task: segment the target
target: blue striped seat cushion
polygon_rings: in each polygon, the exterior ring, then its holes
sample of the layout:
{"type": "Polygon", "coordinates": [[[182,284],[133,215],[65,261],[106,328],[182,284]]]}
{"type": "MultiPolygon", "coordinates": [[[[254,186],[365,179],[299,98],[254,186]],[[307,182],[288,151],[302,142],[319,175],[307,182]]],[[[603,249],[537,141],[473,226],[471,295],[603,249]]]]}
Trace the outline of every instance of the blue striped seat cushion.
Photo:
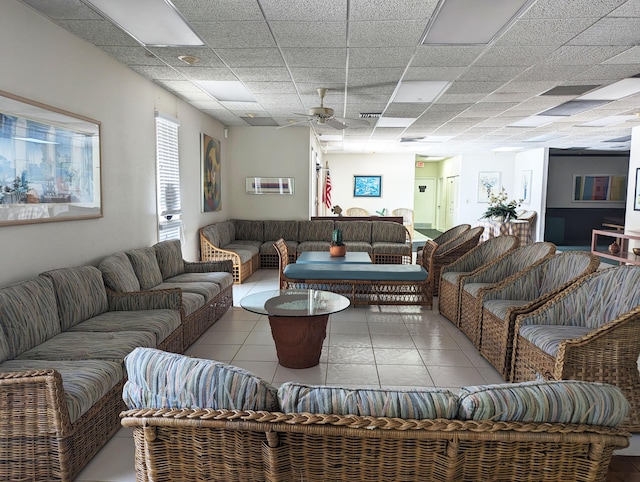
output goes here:
{"type": "Polygon", "coordinates": [[[123,393],[123,398],[129,408],[199,408],[278,411],[277,390],[267,382],[243,369],[212,360],[200,359],[153,349],[137,348],[124,359],[128,377],[123,393]]]}
{"type": "Polygon", "coordinates": [[[524,300],[511,300],[509,299],[505,300],[500,299],[496,300],[488,300],[483,302],[483,308],[487,310],[496,316],[501,319],[505,319],[507,310],[511,307],[516,307],[523,306],[531,302],[530,301],[524,300]]]}
{"type": "Polygon", "coordinates": [[[210,282],[215,283],[223,290],[228,287],[233,285],[233,277],[230,273],[224,272],[187,272],[164,280],[164,283],[181,283],[204,282],[210,282]]]}
{"type": "Polygon", "coordinates": [[[459,277],[468,273],[466,272],[460,272],[448,271],[450,272],[445,272],[441,274],[442,279],[454,285],[457,285],[459,277]]]}
{"type": "Polygon", "coordinates": [[[285,266],[284,273],[288,278],[295,279],[334,280],[361,280],[384,281],[423,281],[427,279],[428,273],[422,266],[416,265],[382,264],[333,264],[329,265],[325,264],[294,264],[296,263],[285,266]]]}
{"type": "Polygon", "coordinates": [[[569,380],[559,381],[534,381],[519,383],[464,387],[459,394],[459,410],[458,417],[463,420],[484,420],[547,423],[580,423],[592,425],[615,426],[621,423],[626,417],[630,409],[629,404],[619,388],[606,384],[569,380]]]}
{"type": "Polygon", "coordinates": [[[349,414],[361,416],[394,417],[409,419],[417,419],[454,418],[457,411],[457,397],[448,390],[440,389],[414,389],[400,390],[378,389],[360,389],[324,386],[315,386],[286,381],[278,390],[278,395],[282,411],[286,413],[316,413],[345,415],[349,414]]]}
{"type": "Polygon", "coordinates": [[[468,283],[463,286],[464,291],[468,292],[472,296],[476,297],[480,289],[487,287],[492,285],[494,283],[468,283]]]}
{"type": "Polygon", "coordinates": [[[520,328],[519,334],[534,345],[550,355],[556,357],[560,343],[565,340],[578,338],[589,333],[593,329],[585,327],[557,325],[525,325],[520,328]]]}

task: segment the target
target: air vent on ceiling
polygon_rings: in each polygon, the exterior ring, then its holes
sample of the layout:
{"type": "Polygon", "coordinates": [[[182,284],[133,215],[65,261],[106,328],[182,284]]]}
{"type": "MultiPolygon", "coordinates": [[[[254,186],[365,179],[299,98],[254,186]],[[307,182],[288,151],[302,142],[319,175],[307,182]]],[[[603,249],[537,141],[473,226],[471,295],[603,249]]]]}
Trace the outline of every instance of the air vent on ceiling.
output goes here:
{"type": "Polygon", "coordinates": [[[379,113],[359,113],[359,118],[380,118],[382,114],[381,112],[379,113]]]}

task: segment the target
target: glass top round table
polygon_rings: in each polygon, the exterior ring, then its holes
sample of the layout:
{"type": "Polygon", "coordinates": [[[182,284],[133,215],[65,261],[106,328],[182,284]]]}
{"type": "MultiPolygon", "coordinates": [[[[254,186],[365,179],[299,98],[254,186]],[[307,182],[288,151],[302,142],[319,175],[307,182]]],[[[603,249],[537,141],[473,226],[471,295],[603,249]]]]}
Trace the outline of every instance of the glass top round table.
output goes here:
{"type": "Polygon", "coordinates": [[[326,336],[326,328],[329,315],[344,310],[350,306],[349,299],[341,295],[327,291],[306,289],[290,289],[265,291],[247,295],[240,302],[241,307],[251,312],[268,316],[272,334],[274,340],[279,363],[284,367],[297,369],[308,368],[318,365],[324,340],[326,336]]]}
{"type": "Polygon", "coordinates": [[[308,289],[293,289],[277,290],[264,291],[248,295],[241,299],[240,303],[241,307],[251,312],[266,315],[282,317],[308,317],[336,313],[344,310],[350,306],[349,299],[341,295],[327,291],[308,289]]]}

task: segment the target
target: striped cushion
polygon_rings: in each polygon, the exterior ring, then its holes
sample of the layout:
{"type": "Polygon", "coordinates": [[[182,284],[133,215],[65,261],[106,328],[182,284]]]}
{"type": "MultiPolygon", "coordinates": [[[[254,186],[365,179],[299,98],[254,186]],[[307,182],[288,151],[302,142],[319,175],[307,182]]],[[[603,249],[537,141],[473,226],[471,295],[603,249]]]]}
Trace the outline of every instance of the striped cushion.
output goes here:
{"type": "Polygon", "coordinates": [[[334,222],[331,220],[306,220],[298,222],[298,242],[317,241],[322,241],[331,242],[334,226],[334,222]]]}
{"type": "Polygon", "coordinates": [[[185,270],[180,240],[175,239],[160,242],[153,246],[161,273],[163,279],[165,279],[182,274],[185,270]]]}
{"type": "Polygon", "coordinates": [[[11,360],[0,364],[0,372],[15,372],[19,371],[53,369],[59,372],[62,377],[62,382],[65,400],[69,409],[70,421],[74,422],[101,399],[107,392],[123,379],[124,373],[122,363],[100,360],[65,361],[11,360]]]}
{"type": "Polygon", "coordinates": [[[555,357],[558,351],[559,345],[565,340],[578,338],[592,331],[590,328],[585,327],[554,325],[525,325],[520,328],[519,334],[546,353],[555,357]]]}
{"type": "Polygon", "coordinates": [[[233,277],[230,273],[224,272],[188,272],[164,280],[164,283],[181,283],[204,282],[208,282],[217,284],[221,290],[233,285],[233,277]]]}
{"type": "Polygon", "coordinates": [[[386,221],[371,221],[372,225],[371,238],[372,243],[378,242],[401,243],[406,243],[406,229],[402,224],[386,221]]]}
{"type": "Polygon", "coordinates": [[[128,378],[123,394],[124,401],[129,408],[199,408],[278,411],[277,394],[276,389],[260,378],[243,369],[212,360],[206,360],[150,349],[138,348],[126,357],[125,362],[128,378]]]}
{"type": "Polygon", "coordinates": [[[102,274],[105,285],[110,289],[117,292],[131,292],[140,290],[140,284],[129,259],[125,252],[121,252],[109,256],[101,261],[98,267],[102,274]]]}
{"type": "Polygon", "coordinates": [[[282,238],[286,241],[295,241],[297,244],[298,236],[298,221],[294,220],[287,220],[283,221],[277,220],[269,220],[264,223],[264,235],[265,243],[273,244],[277,239],[282,238]]]}
{"type": "Polygon", "coordinates": [[[232,221],[235,227],[235,240],[248,240],[259,241],[260,245],[264,240],[264,222],[261,220],[245,220],[233,219],[232,221]]]}
{"type": "Polygon", "coordinates": [[[297,247],[297,253],[299,254],[306,251],[330,251],[330,241],[305,241],[299,243],[297,247]]]}
{"type": "Polygon", "coordinates": [[[372,245],[372,249],[375,254],[393,254],[411,256],[411,246],[408,244],[397,242],[396,243],[390,242],[373,242],[372,245]]]}
{"type": "Polygon", "coordinates": [[[492,285],[492,283],[468,283],[463,285],[463,289],[471,295],[475,297],[476,297],[481,288],[485,288],[492,285]]]}
{"type": "Polygon", "coordinates": [[[153,290],[159,290],[176,288],[180,288],[184,292],[195,293],[204,297],[206,301],[209,301],[219,294],[221,290],[219,285],[213,282],[197,282],[192,282],[179,283],[169,282],[164,282],[154,287],[153,290]]]}
{"type": "Polygon", "coordinates": [[[347,251],[354,252],[366,252],[370,254],[373,252],[371,244],[367,242],[345,241],[344,243],[346,247],[347,251]]]}
{"type": "Polygon", "coordinates": [[[459,418],[463,420],[482,420],[559,423],[582,423],[591,425],[616,426],[625,419],[630,409],[629,404],[619,388],[610,385],[572,380],[560,381],[535,381],[512,384],[503,384],[466,387],[459,392],[459,418]]]}
{"type": "Polygon", "coordinates": [[[21,353],[34,347],[61,332],[56,304],[56,300],[51,280],[43,276],[0,290],[0,362],[5,360],[14,358],[21,353]]]}
{"type": "Polygon", "coordinates": [[[460,277],[467,273],[468,272],[460,272],[450,271],[448,272],[443,272],[441,276],[442,280],[443,280],[457,286],[458,280],[460,277]]]}
{"type": "Polygon", "coordinates": [[[497,300],[488,300],[483,302],[483,308],[490,312],[496,316],[501,319],[505,319],[506,317],[507,310],[512,307],[518,307],[523,306],[531,302],[527,300],[505,300],[499,299],[497,300]]]}
{"type": "Polygon", "coordinates": [[[334,224],[334,229],[339,229],[342,231],[343,241],[360,242],[371,243],[371,229],[372,223],[369,221],[340,221],[336,220],[334,224]]]}
{"type": "Polygon", "coordinates": [[[141,290],[148,290],[161,283],[162,283],[163,279],[156,256],[154,247],[148,247],[129,251],[126,253],[130,260],[140,284],[141,290]]]}
{"type": "Polygon", "coordinates": [[[92,266],[82,266],[78,267],[63,268],[42,273],[52,280],[57,302],[60,323],[63,331],[83,321],[107,311],[108,305],[106,290],[101,271],[92,266]]]}
{"type": "Polygon", "coordinates": [[[325,386],[313,386],[290,382],[286,382],[278,389],[278,396],[282,411],[286,413],[318,413],[344,415],[351,414],[361,416],[394,417],[413,419],[455,418],[457,410],[457,397],[449,391],[442,389],[414,389],[400,390],[378,389],[359,389],[325,386]]]}

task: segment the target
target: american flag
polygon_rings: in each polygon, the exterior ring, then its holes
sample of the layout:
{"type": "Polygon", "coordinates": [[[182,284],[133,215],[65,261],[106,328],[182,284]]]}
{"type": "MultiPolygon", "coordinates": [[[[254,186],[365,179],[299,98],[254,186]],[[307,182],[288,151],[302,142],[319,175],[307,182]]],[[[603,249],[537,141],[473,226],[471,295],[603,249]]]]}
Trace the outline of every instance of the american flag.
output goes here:
{"type": "Polygon", "coordinates": [[[332,208],[331,207],[331,182],[329,170],[327,168],[325,176],[324,189],[322,199],[323,203],[326,207],[328,209],[332,208]]]}

